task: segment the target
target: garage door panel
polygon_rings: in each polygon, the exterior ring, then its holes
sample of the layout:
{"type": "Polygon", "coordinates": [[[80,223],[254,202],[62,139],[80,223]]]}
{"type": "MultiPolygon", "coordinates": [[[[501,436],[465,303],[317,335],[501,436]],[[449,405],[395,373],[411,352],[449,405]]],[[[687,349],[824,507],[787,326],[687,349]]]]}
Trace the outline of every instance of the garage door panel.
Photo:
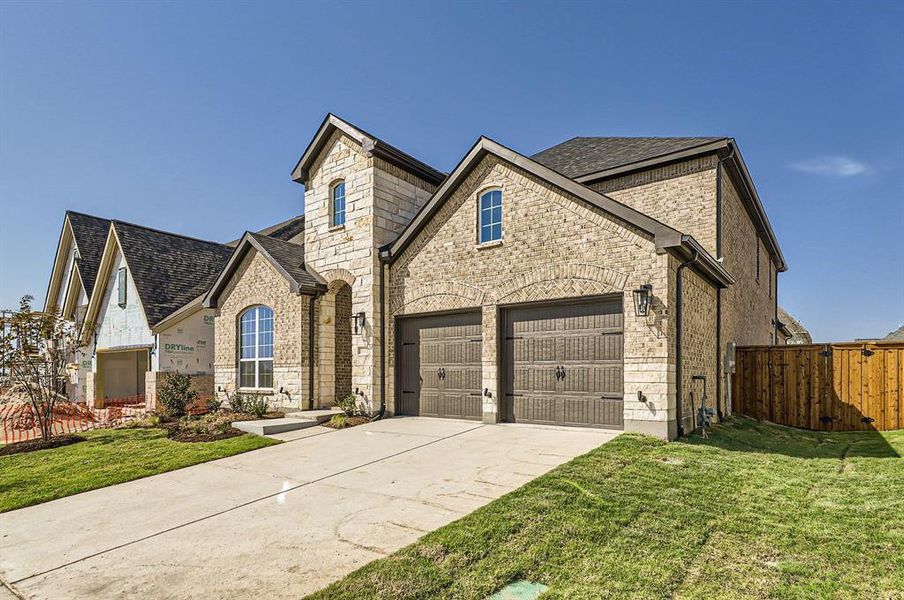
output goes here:
{"type": "Polygon", "coordinates": [[[503,359],[509,405],[507,416],[514,421],[588,426],[623,427],[623,320],[621,299],[604,299],[509,309],[505,315],[505,332],[512,345],[506,344],[503,359]]]}
{"type": "Polygon", "coordinates": [[[481,329],[479,312],[472,312],[401,319],[397,323],[397,344],[400,359],[396,366],[400,392],[397,396],[399,406],[396,412],[400,414],[418,414],[424,416],[466,418],[482,418],[481,391],[481,329]]]}
{"type": "Polygon", "coordinates": [[[555,398],[549,397],[529,395],[529,396],[515,396],[513,410],[515,422],[524,422],[555,425],[557,422],[557,402],[555,398]]]}
{"type": "Polygon", "coordinates": [[[584,425],[612,427],[623,427],[623,401],[614,399],[570,398],[564,398],[562,403],[564,412],[563,424],[579,426],[584,425]]]}
{"type": "Polygon", "coordinates": [[[536,392],[548,392],[552,393],[556,392],[557,382],[555,375],[555,368],[551,365],[545,368],[527,367],[516,367],[514,371],[513,380],[513,392],[517,394],[531,391],[536,392]]]}
{"type": "Polygon", "coordinates": [[[544,337],[522,337],[513,339],[513,350],[518,360],[534,363],[547,361],[551,364],[556,360],[556,338],[549,336],[544,337]]]}

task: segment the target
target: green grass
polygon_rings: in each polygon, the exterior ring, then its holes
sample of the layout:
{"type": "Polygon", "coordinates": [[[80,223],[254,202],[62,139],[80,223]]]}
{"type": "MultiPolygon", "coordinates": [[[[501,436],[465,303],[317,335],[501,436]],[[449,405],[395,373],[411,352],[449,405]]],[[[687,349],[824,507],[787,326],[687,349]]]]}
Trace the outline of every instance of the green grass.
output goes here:
{"type": "Polygon", "coordinates": [[[0,456],[0,513],[63,497],[184,467],[279,443],[275,440],[249,434],[213,442],[185,443],[168,440],[163,429],[133,429],[97,430],[81,434],[87,441],[57,448],[4,456],[0,456]]]}
{"type": "Polygon", "coordinates": [[[312,597],[317,598],[484,598],[508,583],[523,578],[550,586],[543,598],[904,598],[904,459],[904,431],[889,433],[814,433],[736,419],[714,429],[709,440],[694,436],[685,442],[668,444],[640,435],[625,435],[566,464],[390,556],[367,565],[312,597]]]}

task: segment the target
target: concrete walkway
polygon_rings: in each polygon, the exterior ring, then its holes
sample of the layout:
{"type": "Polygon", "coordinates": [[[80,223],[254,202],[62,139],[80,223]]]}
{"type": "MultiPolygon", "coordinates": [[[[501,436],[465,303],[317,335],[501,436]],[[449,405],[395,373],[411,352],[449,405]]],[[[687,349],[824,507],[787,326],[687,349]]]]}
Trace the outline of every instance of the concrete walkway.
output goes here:
{"type": "Polygon", "coordinates": [[[284,444],[66,498],[0,515],[0,577],[26,598],[246,598],[253,595],[268,598],[295,598],[320,588],[368,562],[391,553],[425,534],[470,512],[556,466],[615,437],[611,431],[414,418],[394,418],[341,431],[312,427],[284,444]]]}

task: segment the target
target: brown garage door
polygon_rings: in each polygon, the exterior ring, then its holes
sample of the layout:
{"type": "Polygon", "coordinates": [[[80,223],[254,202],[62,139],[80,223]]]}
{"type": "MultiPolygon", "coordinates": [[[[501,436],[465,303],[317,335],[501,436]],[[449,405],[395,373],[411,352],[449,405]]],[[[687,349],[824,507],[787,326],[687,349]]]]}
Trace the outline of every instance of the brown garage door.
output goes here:
{"type": "Polygon", "coordinates": [[[401,319],[397,321],[396,364],[396,398],[398,414],[473,419],[482,418],[481,387],[481,317],[479,312],[452,314],[401,319]]]}
{"type": "Polygon", "coordinates": [[[618,428],[623,428],[623,316],[621,298],[511,308],[506,311],[503,356],[505,384],[505,419],[516,422],[618,428]]]}

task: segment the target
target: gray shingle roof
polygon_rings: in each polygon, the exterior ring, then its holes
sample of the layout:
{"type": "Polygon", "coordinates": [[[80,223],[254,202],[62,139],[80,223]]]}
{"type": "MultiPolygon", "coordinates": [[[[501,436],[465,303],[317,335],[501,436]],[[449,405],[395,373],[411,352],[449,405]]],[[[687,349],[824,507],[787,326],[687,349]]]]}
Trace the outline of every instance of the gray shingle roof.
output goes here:
{"type": "Polygon", "coordinates": [[[904,324],[896,330],[889,333],[882,341],[904,341],[904,324]]]}
{"type": "Polygon", "coordinates": [[[220,243],[206,241],[114,220],[113,224],[144,309],[148,324],[152,327],[178,309],[205,293],[211,286],[230,257],[233,249],[220,243]]]}
{"type": "Polygon", "coordinates": [[[79,255],[78,262],[79,271],[86,294],[90,298],[95,283],[109,228],[110,220],[67,210],[66,215],[72,229],[79,255]]]}
{"type": "MultiPolygon", "coordinates": [[[[285,241],[290,241],[297,236],[303,234],[305,223],[304,215],[300,215],[265,228],[257,232],[258,234],[285,241]]],[[[241,238],[228,242],[227,245],[233,247],[237,246],[241,238]]]]}
{"type": "Polygon", "coordinates": [[[294,281],[300,288],[315,288],[322,285],[321,281],[305,268],[304,261],[305,257],[303,245],[292,243],[271,237],[254,233],[248,233],[269,255],[294,281]]]}
{"type": "Polygon", "coordinates": [[[601,171],[685,150],[724,139],[724,137],[576,137],[533,155],[532,159],[570,178],[575,178],[601,171]]]}
{"type": "Polygon", "coordinates": [[[781,307],[778,307],[778,321],[785,326],[792,335],[788,342],[790,344],[812,344],[812,338],[808,330],[796,318],[781,307]]]}

